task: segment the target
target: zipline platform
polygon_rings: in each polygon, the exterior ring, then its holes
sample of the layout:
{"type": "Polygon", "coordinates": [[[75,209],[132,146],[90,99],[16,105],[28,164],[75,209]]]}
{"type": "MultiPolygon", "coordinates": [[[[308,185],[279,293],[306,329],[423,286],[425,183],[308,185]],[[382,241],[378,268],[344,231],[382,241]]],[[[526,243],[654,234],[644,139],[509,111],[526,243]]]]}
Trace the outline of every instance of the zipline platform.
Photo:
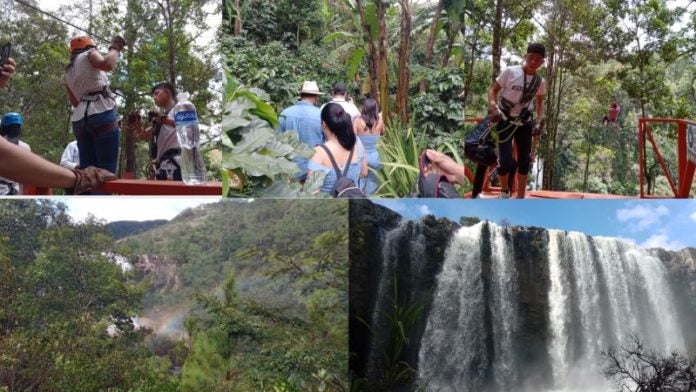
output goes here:
{"type": "MultiPolygon", "coordinates": [[[[94,191],[109,193],[116,195],[162,196],[222,196],[222,184],[219,182],[211,182],[194,185],[187,185],[179,181],[166,181],[122,179],[106,182],[94,191]]],[[[51,189],[46,188],[40,188],[25,186],[25,195],[52,195],[51,189]]]]}
{"type": "MultiPolygon", "coordinates": [[[[623,196],[611,194],[584,193],[578,192],[548,191],[546,190],[539,190],[535,191],[526,191],[525,200],[530,199],[623,199],[632,198],[629,196],[623,196]]],[[[498,199],[500,192],[499,190],[490,190],[483,191],[479,196],[483,199],[498,199]]],[[[510,200],[516,200],[513,195],[510,200]]],[[[470,193],[466,195],[470,198],[470,193]]]]}

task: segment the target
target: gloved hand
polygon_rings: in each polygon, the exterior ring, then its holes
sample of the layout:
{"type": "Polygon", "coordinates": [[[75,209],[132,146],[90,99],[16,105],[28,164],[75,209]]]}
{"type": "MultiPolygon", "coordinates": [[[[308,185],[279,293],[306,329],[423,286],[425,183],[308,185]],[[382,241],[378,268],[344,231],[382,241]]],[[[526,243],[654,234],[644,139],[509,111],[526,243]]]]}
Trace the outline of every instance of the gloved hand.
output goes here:
{"type": "Polygon", "coordinates": [[[503,120],[502,114],[498,106],[496,105],[494,106],[489,106],[488,111],[488,116],[491,123],[497,123],[503,120]]]}
{"type": "Polygon", "coordinates": [[[532,136],[539,136],[542,134],[545,124],[545,120],[543,117],[538,120],[537,120],[535,125],[532,130],[532,136]]]}
{"type": "Polygon", "coordinates": [[[124,38],[118,35],[117,35],[112,38],[112,39],[111,43],[109,47],[109,50],[114,49],[120,52],[121,52],[124,47],[126,44],[126,42],[124,38]]]}
{"type": "Polygon", "coordinates": [[[67,189],[67,193],[70,194],[78,195],[92,190],[104,182],[118,179],[115,175],[106,170],[91,166],[84,169],[75,169],[71,170],[76,174],[76,179],[73,188],[67,189]]]}

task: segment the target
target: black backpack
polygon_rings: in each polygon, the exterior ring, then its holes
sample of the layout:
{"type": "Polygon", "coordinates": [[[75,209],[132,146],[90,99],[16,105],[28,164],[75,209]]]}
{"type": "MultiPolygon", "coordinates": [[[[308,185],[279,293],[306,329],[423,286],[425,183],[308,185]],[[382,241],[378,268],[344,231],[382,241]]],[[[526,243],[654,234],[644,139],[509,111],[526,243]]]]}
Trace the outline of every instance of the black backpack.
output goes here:
{"type": "Polygon", "coordinates": [[[461,197],[452,184],[447,179],[445,175],[432,173],[425,174],[425,168],[429,162],[429,160],[424,151],[420,157],[420,171],[418,181],[418,198],[459,198],[461,197]]]}
{"type": "Polygon", "coordinates": [[[343,174],[341,172],[330,150],[324,145],[319,145],[324,149],[328,156],[336,173],[337,178],[334,186],[331,191],[331,195],[335,198],[366,198],[365,194],[354,182],[354,181],[347,176],[353,156],[354,148],[350,151],[343,174]]]}

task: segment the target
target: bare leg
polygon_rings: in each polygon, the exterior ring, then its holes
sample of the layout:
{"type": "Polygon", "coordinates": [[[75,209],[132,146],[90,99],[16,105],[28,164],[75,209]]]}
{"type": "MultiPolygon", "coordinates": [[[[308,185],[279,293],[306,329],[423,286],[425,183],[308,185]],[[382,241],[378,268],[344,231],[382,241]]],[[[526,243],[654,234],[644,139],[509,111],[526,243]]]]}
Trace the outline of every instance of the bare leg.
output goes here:
{"type": "Polygon", "coordinates": [[[527,179],[528,175],[517,174],[517,194],[519,199],[521,199],[525,198],[526,187],[527,183],[527,179]]]}
{"type": "Polygon", "coordinates": [[[510,189],[508,185],[508,178],[509,174],[504,174],[506,175],[499,174],[499,178],[501,189],[502,192],[506,192],[510,189]]]}

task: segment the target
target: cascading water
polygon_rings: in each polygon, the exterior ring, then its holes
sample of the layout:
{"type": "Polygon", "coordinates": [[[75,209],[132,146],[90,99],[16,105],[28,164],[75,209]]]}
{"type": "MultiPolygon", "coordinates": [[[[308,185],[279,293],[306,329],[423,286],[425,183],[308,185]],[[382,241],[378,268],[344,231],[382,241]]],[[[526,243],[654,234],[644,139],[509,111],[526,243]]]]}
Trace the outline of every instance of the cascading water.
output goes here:
{"type": "Polygon", "coordinates": [[[372,378],[379,373],[380,365],[384,360],[384,347],[380,344],[386,341],[390,327],[388,310],[392,308],[395,300],[394,295],[394,285],[395,273],[398,269],[398,275],[408,277],[409,284],[396,289],[403,291],[407,291],[415,286],[415,280],[419,277],[422,266],[421,261],[424,256],[424,240],[422,230],[423,225],[421,221],[402,220],[397,227],[384,234],[382,254],[382,268],[380,272],[379,282],[375,304],[372,314],[372,327],[376,334],[373,338],[367,362],[367,369],[372,378]],[[407,266],[407,270],[403,269],[404,265],[407,266]]]}
{"type": "Polygon", "coordinates": [[[685,343],[667,279],[667,271],[659,259],[649,251],[611,238],[592,238],[580,233],[549,230],[546,244],[515,243],[518,239],[512,229],[489,223],[481,223],[459,229],[451,241],[437,283],[420,348],[417,371],[428,391],[565,391],[608,390],[612,387],[601,374],[601,352],[628,343],[633,335],[639,337],[647,347],[665,352],[672,350],[685,351],[685,343]],[[514,251],[533,246],[541,247],[539,260],[532,260],[514,251]],[[541,291],[541,295],[521,294],[523,279],[530,279],[525,284],[541,291]],[[531,339],[528,327],[530,318],[543,325],[531,333],[541,337],[537,340],[531,339]],[[544,358],[531,365],[525,360],[531,351],[544,358]],[[543,273],[536,275],[521,272],[536,263],[543,273]],[[541,303],[539,315],[531,311],[533,301],[541,303]]]}
{"type": "Polygon", "coordinates": [[[502,389],[507,389],[517,376],[513,349],[515,345],[514,338],[517,326],[517,302],[510,299],[517,297],[517,279],[513,263],[514,253],[506,236],[506,228],[490,226],[490,256],[481,253],[481,242],[484,222],[473,226],[460,229],[456,234],[447,252],[443,269],[439,277],[431,311],[421,345],[419,360],[419,370],[422,378],[428,381],[429,389],[443,391],[458,391],[479,390],[489,382],[502,389]],[[485,259],[490,259],[490,272],[486,272],[486,265],[481,261],[485,259]]]}

